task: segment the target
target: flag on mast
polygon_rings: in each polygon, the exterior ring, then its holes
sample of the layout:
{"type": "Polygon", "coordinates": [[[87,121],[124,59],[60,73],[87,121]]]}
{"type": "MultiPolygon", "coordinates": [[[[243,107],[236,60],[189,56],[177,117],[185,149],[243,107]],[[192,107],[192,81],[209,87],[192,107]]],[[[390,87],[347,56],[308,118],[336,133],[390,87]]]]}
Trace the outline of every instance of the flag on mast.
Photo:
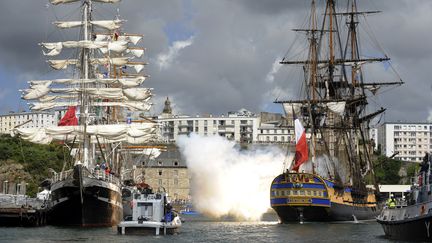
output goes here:
{"type": "Polygon", "coordinates": [[[294,122],[295,131],[296,143],[296,148],[294,161],[294,165],[292,169],[293,170],[298,172],[300,165],[304,163],[308,160],[308,150],[306,136],[305,130],[299,119],[296,116],[293,110],[294,122]]]}

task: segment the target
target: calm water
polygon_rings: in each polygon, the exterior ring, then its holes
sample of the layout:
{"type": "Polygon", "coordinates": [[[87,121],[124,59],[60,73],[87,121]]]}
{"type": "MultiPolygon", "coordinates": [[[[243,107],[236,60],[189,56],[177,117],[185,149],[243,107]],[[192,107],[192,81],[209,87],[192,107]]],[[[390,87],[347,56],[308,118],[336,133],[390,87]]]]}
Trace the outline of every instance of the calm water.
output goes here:
{"type": "Polygon", "coordinates": [[[279,225],[276,221],[256,222],[219,222],[197,219],[185,222],[178,235],[170,236],[125,236],[117,235],[116,229],[112,228],[83,229],[81,228],[64,228],[49,226],[37,228],[0,228],[0,242],[129,242],[238,242],[316,242],[368,242],[372,243],[379,242],[392,242],[385,238],[381,226],[374,221],[370,221],[355,223],[350,222],[334,223],[314,223],[279,225]]]}

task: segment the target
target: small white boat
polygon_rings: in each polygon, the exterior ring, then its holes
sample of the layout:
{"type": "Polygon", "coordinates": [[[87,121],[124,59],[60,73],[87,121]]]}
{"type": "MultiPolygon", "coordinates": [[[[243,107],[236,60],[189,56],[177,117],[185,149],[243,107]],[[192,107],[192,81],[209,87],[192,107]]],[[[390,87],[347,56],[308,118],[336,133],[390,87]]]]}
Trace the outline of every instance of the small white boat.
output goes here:
{"type": "Polygon", "coordinates": [[[135,191],[131,194],[132,198],[129,203],[132,210],[132,215],[126,217],[118,226],[118,233],[123,235],[126,234],[151,234],[158,235],[163,234],[163,235],[176,233],[179,228],[182,224],[181,220],[178,214],[172,210],[172,206],[167,202],[167,194],[164,192],[158,193],[154,193],[148,190],[141,192],[137,190],[133,190],[135,191]]]}

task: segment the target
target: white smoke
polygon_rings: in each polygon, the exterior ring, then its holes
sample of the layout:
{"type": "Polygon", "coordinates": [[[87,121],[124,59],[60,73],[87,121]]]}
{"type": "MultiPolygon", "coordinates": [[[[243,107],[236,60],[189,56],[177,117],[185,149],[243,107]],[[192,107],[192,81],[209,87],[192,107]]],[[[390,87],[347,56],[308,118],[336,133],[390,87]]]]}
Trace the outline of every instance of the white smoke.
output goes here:
{"type": "Polygon", "coordinates": [[[270,208],[270,187],[273,179],[282,172],[283,163],[285,156],[282,151],[274,147],[269,147],[259,149],[241,150],[237,148],[235,143],[219,136],[205,137],[194,134],[188,136],[181,136],[178,140],[178,144],[185,159],[192,178],[192,194],[194,205],[198,211],[208,216],[215,217],[219,217],[229,215],[244,220],[257,220],[270,208]]]}
{"type": "Polygon", "coordinates": [[[157,57],[157,63],[159,64],[160,70],[166,69],[170,67],[174,61],[179,55],[181,50],[187,47],[192,45],[194,40],[193,36],[189,38],[189,39],[181,41],[176,41],[172,43],[167,52],[159,54],[157,57]]]}

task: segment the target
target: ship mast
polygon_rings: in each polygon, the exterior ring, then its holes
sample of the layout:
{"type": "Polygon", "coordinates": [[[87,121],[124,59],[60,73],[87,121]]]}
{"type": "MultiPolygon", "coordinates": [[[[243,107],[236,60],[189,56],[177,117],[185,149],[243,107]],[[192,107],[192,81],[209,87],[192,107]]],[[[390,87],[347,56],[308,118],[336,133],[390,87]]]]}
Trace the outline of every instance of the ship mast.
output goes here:
{"type": "MultiPolygon", "coordinates": [[[[82,81],[81,86],[83,87],[82,91],[81,116],[81,123],[84,127],[83,138],[83,150],[84,166],[87,167],[89,166],[89,139],[87,135],[87,123],[89,115],[89,103],[88,105],[89,100],[88,95],[86,92],[87,88],[87,84],[82,81]]],[[[83,5],[84,9],[84,41],[89,41],[89,20],[91,20],[91,7],[92,3],[91,0],[86,0],[83,5]]],[[[81,65],[83,68],[83,75],[84,80],[89,80],[89,49],[83,47],[82,51],[83,61],[83,65],[81,65]]]]}
{"type": "MultiPolygon", "coordinates": [[[[314,163],[316,156],[327,156],[334,168],[340,167],[339,162],[349,167],[348,175],[340,182],[351,184],[360,194],[365,190],[364,177],[369,172],[373,174],[370,160],[367,130],[371,119],[385,111],[384,108],[365,115],[368,96],[367,89],[388,85],[402,84],[402,82],[383,82],[363,83],[362,65],[374,62],[389,61],[388,57],[367,58],[360,56],[358,32],[358,16],[379,12],[371,11],[358,12],[356,0],[349,0],[347,12],[343,13],[336,12],[336,0],[325,0],[321,29],[317,29],[316,1],[312,0],[309,29],[294,29],[300,31],[306,32],[309,42],[309,52],[306,60],[289,60],[285,58],[279,63],[289,65],[302,65],[304,74],[305,96],[303,100],[278,100],[274,103],[282,103],[287,114],[294,113],[294,106],[299,111],[307,129],[309,127],[311,155],[314,163]],[[341,38],[345,32],[341,32],[339,24],[341,17],[346,17],[348,30],[346,32],[347,36],[344,43],[341,38]]],[[[338,177],[337,172],[333,171],[335,177],[338,177]]],[[[327,170],[331,167],[327,162],[327,170]]],[[[363,200],[359,194],[359,200],[363,200]]],[[[374,96],[375,92],[370,89],[374,96]]]]}

